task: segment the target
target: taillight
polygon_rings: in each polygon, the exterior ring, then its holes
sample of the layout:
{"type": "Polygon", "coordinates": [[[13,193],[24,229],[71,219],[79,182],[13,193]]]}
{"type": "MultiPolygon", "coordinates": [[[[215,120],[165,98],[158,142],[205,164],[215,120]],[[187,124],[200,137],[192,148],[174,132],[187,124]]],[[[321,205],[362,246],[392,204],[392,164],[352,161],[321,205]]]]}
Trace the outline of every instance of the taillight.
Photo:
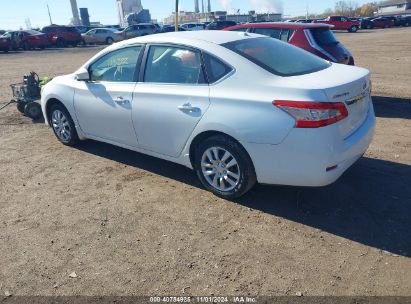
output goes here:
{"type": "Polygon", "coordinates": [[[346,106],[341,102],[314,102],[292,101],[274,101],[273,104],[283,110],[297,120],[295,126],[297,128],[318,128],[338,122],[348,116],[348,112],[346,106]]]}

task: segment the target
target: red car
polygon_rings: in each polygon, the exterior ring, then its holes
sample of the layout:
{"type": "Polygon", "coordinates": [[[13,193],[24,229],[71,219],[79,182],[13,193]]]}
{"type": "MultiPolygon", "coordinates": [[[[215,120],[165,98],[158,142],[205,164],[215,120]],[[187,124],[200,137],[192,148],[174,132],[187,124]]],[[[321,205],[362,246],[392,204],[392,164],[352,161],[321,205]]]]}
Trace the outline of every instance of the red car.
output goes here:
{"type": "Polygon", "coordinates": [[[10,50],[11,46],[11,41],[9,37],[5,36],[0,36],[0,51],[7,52],[10,50]]]}
{"type": "Polygon", "coordinates": [[[360,27],[360,22],[357,20],[352,20],[346,17],[342,16],[330,16],[326,19],[322,20],[314,20],[313,23],[321,23],[326,24],[333,25],[335,30],[346,30],[349,32],[357,32],[360,27]]]}
{"type": "Polygon", "coordinates": [[[387,28],[395,26],[395,22],[396,21],[381,17],[380,17],[370,20],[373,22],[374,26],[374,27],[383,28],[387,28]]]}
{"type": "Polygon", "coordinates": [[[343,64],[354,65],[354,59],[352,55],[336,38],[331,30],[331,26],[324,24],[302,23],[293,23],[288,22],[284,23],[253,23],[234,26],[223,30],[234,31],[249,32],[263,35],[282,40],[314,54],[326,60],[343,64]]]}
{"type": "Polygon", "coordinates": [[[65,26],[52,25],[43,28],[42,31],[47,36],[49,43],[61,47],[65,47],[68,45],[76,46],[82,42],[82,37],[79,31],[75,27],[65,26]]]}
{"type": "Polygon", "coordinates": [[[45,49],[48,44],[47,36],[42,33],[34,30],[26,30],[24,31],[20,31],[8,32],[4,35],[9,35],[12,44],[12,48],[16,50],[21,49],[27,50],[39,48],[40,49],[45,49]]]}

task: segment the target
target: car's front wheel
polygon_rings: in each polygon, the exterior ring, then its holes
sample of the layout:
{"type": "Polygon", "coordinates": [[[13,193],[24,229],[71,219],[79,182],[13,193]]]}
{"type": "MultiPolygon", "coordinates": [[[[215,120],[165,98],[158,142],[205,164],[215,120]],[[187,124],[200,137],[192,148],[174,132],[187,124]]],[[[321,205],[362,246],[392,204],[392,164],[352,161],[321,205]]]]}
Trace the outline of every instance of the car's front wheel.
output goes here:
{"type": "Polygon", "coordinates": [[[55,135],[59,141],[68,146],[73,146],[77,144],[79,140],[77,132],[75,128],[75,125],[70,115],[63,105],[59,104],[55,104],[51,106],[49,117],[49,123],[52,128],[55,135]]]}
{"type": "Polygon", "coordinates": [[[200,144],[195,151],[194,166],[197,174],[204,187],[216,195],[226,199],[232,199],[240,197],[250,190],[256,184],[256,176],[252,162],[248,154],[242,146],[236,141],[227,136],[221,135],[217,135],[206,139],[200,144]]]}
{"type": "Polygon", "coordinates": [[[354,33],[358,31],[358,27],[353,25],[353,26],[350,27],[348,31],[354,33]]]}

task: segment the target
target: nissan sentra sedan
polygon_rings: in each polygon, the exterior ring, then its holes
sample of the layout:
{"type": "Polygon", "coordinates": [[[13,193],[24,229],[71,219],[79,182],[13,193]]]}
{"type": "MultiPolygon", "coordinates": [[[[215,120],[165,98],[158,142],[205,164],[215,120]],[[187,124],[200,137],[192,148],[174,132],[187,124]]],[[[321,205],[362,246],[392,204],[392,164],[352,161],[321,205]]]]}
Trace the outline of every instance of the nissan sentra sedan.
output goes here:
{"type": "Polygon", "coordinates": [[[371,83],[369,71],[362,68],[328,62],[312,54],[282,41],[255,34],[246,33],[206,31],[201,33],[188,31],[147,36],[116,43],[100,52],[72,74],[55,78],[44,87],[42,94],[42,108],[46,122],[52,129],[58,140],[68,146],[75,146],[80,140],[91,139],[112,144],[180,164],[194,169],[205,188],[223,198],[233,199],[245,194],[257,183],[302,186],[323,186],[334,182],[363,155],[372,141],[375,125],[375,117],[370,94],[371,83]]]}

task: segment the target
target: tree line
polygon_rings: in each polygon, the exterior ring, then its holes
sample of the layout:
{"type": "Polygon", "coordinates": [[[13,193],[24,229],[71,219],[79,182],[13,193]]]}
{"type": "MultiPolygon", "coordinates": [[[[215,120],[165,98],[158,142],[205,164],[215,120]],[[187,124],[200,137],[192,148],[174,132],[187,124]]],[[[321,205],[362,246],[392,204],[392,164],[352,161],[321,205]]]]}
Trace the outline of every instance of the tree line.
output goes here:
{"type": "MultiPolygon", "coordinates": [[[[328,8],[323,13],[319,14],[310,14],[308,17],[311,19],[319,18],[323,18],[327,17],[331,15],[337,15],[349,17],[367,17],[374,16],[374,14],[378,9],[378,2],[372,2],[366,3],[360,6],[357,1],[341,0],[343,1],[336,1],[334,9],[328,8]]],[[[306,16],[299,16],[298,19],[305,19],[306,16]]]]}

